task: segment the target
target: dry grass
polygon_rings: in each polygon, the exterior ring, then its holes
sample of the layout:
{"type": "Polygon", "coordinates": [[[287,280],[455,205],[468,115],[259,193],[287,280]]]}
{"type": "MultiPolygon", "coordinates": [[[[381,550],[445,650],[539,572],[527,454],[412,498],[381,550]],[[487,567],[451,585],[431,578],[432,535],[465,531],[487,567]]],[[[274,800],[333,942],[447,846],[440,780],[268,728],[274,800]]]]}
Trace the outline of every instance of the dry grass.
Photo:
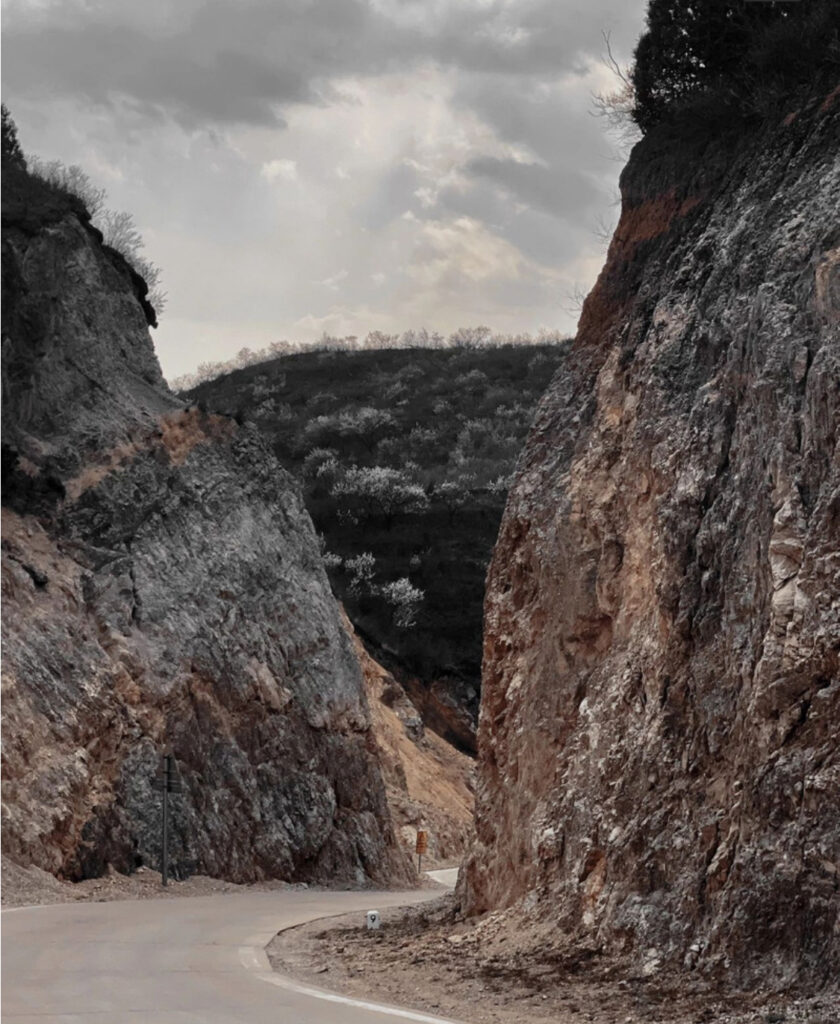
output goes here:
{"type": "Polygon", "coordinates": [[[97,486],[107,476],[121,467],[139,453],[144,446],[141,441],[129,441],[115,447],[103,455],[102,461],[95,464],[88,465],[78,474],[66,482],[65,487],[66,496],[71,502],[75,502],[87,491],[97,486]]]}
{"type": "Polygon", "coordinates": [[[179,466],[183,464],[194,449],[204,443],[228,440],[237,429],[234,421],[226,417],[204,413],[195,408],[189,408],[162,417],[156,429],[141,436],[121,443],[103,454],[98,462],[85,466],[83,470],[65,483],[65,490],[68,501],[75,502],[88,490],[95,487],[111,473],[121,469],[140,453],[156,446],[161,446],[167,453],[172,464],[179,466]]]}
{"type": "Polygon", "coordinates": [[[195,408],[191,408],[163,417],[160,423],[160,439],[174,465],[182,465],[195,447],[209,441],[221,441],[229,439],[236,430],[236,423],[227,417],[204,413],[195,408]]]}

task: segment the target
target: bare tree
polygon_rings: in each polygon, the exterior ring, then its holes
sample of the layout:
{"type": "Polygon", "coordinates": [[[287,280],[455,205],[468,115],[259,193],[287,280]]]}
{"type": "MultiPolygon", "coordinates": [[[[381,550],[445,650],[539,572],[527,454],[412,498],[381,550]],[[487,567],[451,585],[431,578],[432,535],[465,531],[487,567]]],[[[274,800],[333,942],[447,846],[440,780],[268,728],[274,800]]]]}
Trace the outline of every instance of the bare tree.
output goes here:
{"type": "Polygon", "coordinates": [[[602,63],[614,75],[615,87],[610,91],[597,93],[592,96],[593,114],[603,120],[609,133],[618,141],[622,154],[622,161],[626,156],[626,152],[641,137],[641,133],[634,119],[633,113],[636,105],[636,95],[630,69],[620,65],[612,52],[609,32],[602,33],[606,51],[602,58],[602,63]]]}
{"type": "Polygon", "coordinates": [[[32,175],[74,196],[82,201],[92,219],[96,218],[103,212],[106,195],[106,190],[94,185],[87,174],[77,165],[64,165],[60,160],[45,161],[36,156],[28,156],[26,160],[27,168],[32,175]]]}

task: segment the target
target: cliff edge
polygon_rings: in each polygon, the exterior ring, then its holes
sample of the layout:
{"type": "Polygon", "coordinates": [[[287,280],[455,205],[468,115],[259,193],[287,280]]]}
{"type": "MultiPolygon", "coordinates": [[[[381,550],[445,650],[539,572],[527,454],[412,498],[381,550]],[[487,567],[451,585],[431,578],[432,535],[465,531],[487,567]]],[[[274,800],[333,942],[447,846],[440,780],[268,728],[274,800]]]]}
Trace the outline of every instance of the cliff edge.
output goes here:
{"type": "Polygon", "coordinates": [[[71,879],[159,864],[160,795],[152,788],[163,751],[172,752],[184,791],[172,797],[171,865],[176,878],[197,871],[238,881],[269,877],[326,882],[405,881],[409,875],[392,830],[359,667],[321,563],[317,539],[296,487],[255,434],[231,420],[184,407],[166,387],[149,337],[145,286],[118,254],[104,246],[77,202],[19,171],[4,173],[3,248],[3,847],[13,860],[71,879]]]}
{"type": "Polygon", "coordinates": [[[601,276],[585,304],[572,353],[542,401],[510,494],[489,576],[486,606],[477,806],[477,841],[462,880],[463,905],[471,913],[516,906],[541,936],[560,937],[576,950],[625,955],[647,976],[677,967],[744,986],[819,985],[840,975],[840,752],[836,733],[840,712],[840,266],[840,97],[835,90],[769,128],[710,133],[684,125],[652,131],[634,150],[622,178],[622,213],[601,276]]]}

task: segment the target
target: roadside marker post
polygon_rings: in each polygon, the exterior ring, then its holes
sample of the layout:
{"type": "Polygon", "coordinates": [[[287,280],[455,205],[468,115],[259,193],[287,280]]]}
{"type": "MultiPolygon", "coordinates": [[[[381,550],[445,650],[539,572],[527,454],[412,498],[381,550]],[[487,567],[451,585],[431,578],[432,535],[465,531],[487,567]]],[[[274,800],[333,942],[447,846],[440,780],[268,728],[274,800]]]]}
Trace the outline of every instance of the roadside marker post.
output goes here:
{"type": "Polygon", "coordinates": [[[163,887],[168,885],[169,836],[169,813],[168,798],[170,793],[182,793],[182,783],[174,773],[174,757],[170,754],[164,755],[164,761],[161,773],[152,780],[152,787],[162,792],[162,810],[161,875],[163,887]]]}
{"type": "Polygon", "coordinates": [[[416,842],[416,852],[418,856],[418,874],[422,873],[422,855],[427,852],[428,846],[428,834],[426,830],[418,830],[416,842]]]}

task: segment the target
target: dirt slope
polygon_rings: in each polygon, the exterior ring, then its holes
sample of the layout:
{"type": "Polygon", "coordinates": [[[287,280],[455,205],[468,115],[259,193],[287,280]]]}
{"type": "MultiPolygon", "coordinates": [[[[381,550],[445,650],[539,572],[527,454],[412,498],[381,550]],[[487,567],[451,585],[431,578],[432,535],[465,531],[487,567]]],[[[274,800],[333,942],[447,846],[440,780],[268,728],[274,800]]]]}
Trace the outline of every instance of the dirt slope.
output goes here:
{"type": "Polygon", "coordinates": [[[428,832],[429,853],[423,859],[424,868],[460,863],[472,839],[474,796],[474,762],[434,732],[425,728],[418,712],[394,677],[369,655],[345,615],[345,626],[352,637],[363,672],[373,731],[385,784],[387,800],[395,833],[406,851],[413,856],[419,827],[428,832]]]}

